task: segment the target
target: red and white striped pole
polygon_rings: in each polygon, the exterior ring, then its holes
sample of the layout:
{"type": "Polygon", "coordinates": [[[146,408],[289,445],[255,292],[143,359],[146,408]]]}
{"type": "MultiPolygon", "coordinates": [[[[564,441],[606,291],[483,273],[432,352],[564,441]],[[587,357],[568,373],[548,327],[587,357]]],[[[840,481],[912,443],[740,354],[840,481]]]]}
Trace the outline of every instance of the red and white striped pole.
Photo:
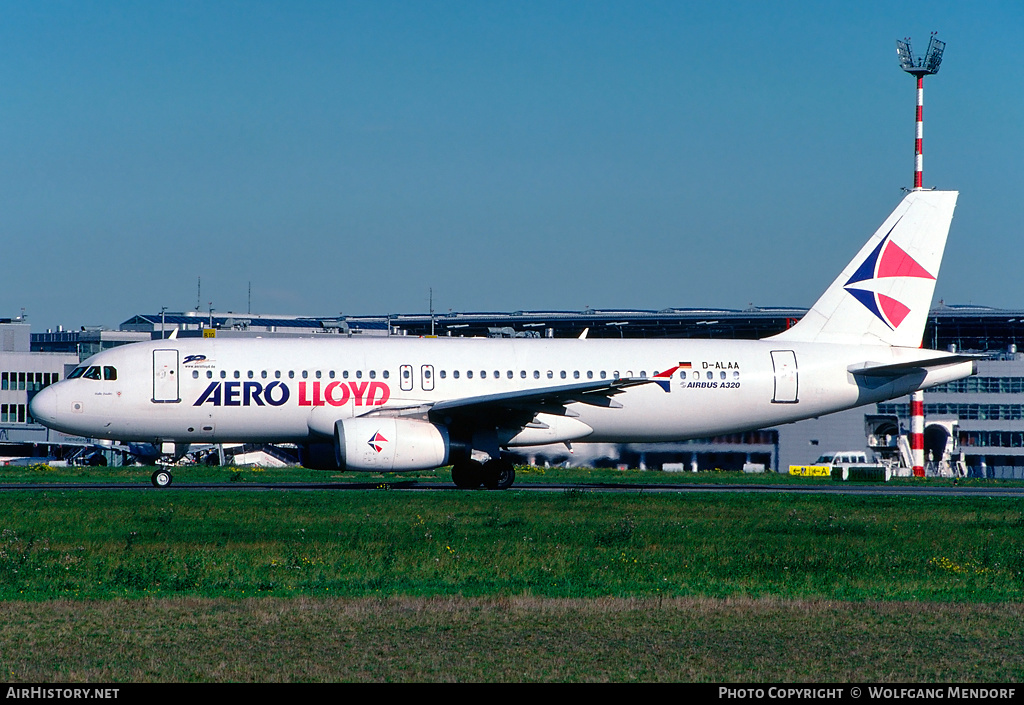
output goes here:
{"type": "Polygon", "coordinates": [[[923,75],[917,75],[917,82],[916,132],[915,149],[915,162],[914,189],[923,189],[923,154],[922,150],[923,136],[923,75]]]}
{"type": "MultiPolygon", "coordinates": [[[[923,190],[923,79],[925,75],[932,75],[938,72],[945,46],[933,33],[930,40],[926,56],[918,61],[913,55],[909,38],[897,41],[897,52],[902,70],[916,77],[917,83],[914,190],[923,190]]],[[[925,477],[924,458],[924,399],[923,390],[911,393],[911,435],[910,440],[913,476],[918,477],[925,477]]]]}
{"type": "Polygon", "coordinates": [[[921,390],[911,393],[911,436],[910,441],[913,470],[913,477],[925,477],[924,462],[924,394],[921,390]]]}
{"type": "MultiPolygon", "coordinates": [[[[924,396],[923,391],[919,390],[911,393],[911,439],[912,471],[914,477],[924,477],[924,396]]],[[[920,191],[923,187],[923,75],[917,75],[917,86],[914,189],[920,191]]]]}

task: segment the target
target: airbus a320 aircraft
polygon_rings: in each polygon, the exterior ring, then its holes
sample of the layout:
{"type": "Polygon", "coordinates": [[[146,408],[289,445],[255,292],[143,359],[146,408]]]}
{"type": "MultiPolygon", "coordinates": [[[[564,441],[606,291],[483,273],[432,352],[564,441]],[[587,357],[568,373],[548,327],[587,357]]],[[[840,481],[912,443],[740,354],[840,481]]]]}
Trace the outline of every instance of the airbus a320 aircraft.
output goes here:
{"type": "MultiPolygon", "coordinates": [[[[957,196],[957,192],[911,191],[798,324],[777,335],[757,341],[711,340],[466,339],[460,338],[165,339],[115,348],[93,356],[65,379],[39,392],[30,403],[32,416],[55,430],[95,438],[154,443],[166,454],[183,453],[188,444],[234,442],[298,444],[306,467],[382,472],[429,469],[451,464],[454,483],[460,488],[508,488],[514,481],[514,466],[500,455],[504,449],[555,443],[680,441],[772,426],[889,399],[971,375],[976,368],[972,357],[919,348],[957,196]]],[[[152,475],[155,486],[170,485],[171,474],[163,468],[152,475]]]]}

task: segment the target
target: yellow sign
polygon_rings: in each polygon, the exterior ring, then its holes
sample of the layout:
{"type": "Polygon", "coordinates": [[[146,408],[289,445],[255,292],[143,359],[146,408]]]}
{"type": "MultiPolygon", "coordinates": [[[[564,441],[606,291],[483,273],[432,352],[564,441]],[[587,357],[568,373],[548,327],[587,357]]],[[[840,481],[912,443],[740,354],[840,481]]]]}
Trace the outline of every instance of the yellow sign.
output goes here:
{"type": "Polygon", "coordinates": [[[831,467],[822,465],[808,466],[801,466],[791,465],[789,471],[790,475],[810,477],[830,477],[831,473],[831,467]]]}
{"type": "Polygon", "coordinates": [[[208,328],[203,328],[203,338],[216,338],[216,329],[208,328]]]}

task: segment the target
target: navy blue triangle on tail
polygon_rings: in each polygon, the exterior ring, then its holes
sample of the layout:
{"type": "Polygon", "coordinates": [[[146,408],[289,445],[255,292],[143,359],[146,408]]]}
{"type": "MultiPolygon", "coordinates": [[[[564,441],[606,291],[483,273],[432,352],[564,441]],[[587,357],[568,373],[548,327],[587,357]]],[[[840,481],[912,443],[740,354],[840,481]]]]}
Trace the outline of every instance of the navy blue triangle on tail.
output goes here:
{"type": "Polygon", "coordinates": [[[878,307],[874,293],[870,291],[851,288],[845,290],[852,295],[874,314],[880,320],[884,323],[891,329],[893,328],[882,314],[878,307]]]}
{"type": "Polygon", "coordinates": [[[846,283],[846,287],[850,284],[867,280],[874,278],[875,274],[877,261],[882,249],[887,241],[887,237],[883,239],[871,254],[860,266],[846,283]]]}

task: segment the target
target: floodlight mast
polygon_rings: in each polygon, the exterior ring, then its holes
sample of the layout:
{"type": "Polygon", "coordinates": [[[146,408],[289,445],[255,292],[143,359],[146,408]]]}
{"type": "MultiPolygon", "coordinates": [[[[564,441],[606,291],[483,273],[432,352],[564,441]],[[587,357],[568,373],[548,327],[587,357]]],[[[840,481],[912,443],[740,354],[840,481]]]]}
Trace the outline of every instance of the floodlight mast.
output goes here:
{"type": "Polygon", "coordinates": [[[938,72],[946,43],[941,41],[932,33],[926,55],[922,58],[915,58],[912,52],[910,39],[897,40],[897,52],[901,69],[917,78],[917,95],[914,190],[923,189],[923,79],[925,75],[932,75],[938,72]]]}
{"type": "MultiPolygon", "coordinates": [[[[917,78],[917,94],[914,190],[923,190],[923,76],[938,73],[946,43],[938,40],[933,31],[925,57],[915,59],[913,55],[909,38],[897,41],[897,52],[901,69],[917,78]]],[[[911,428],[910,439],[913,477],[925,477],[924,458],[924,401],[923,390],[911,393],[911,428]]]]}

